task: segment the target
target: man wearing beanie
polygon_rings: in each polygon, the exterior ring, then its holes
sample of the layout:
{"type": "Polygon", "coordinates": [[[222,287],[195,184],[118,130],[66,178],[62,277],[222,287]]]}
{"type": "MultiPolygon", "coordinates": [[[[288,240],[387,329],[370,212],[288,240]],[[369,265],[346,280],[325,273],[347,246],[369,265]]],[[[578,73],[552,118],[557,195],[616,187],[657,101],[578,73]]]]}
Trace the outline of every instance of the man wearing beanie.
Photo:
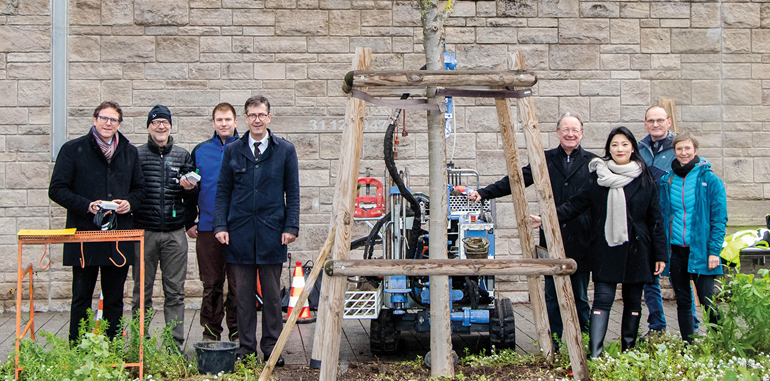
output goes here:
{"type": "MultiPolygon", "coordinates": [[[[197,184],[181,177],[193,168],[193,163],[189,152],[183,148],[173,145],[173,139],[170,135],[172,124],[170,109],[162,105],[157,105],[148,113],[147,126],[149,133],[148,142],[137,149],[142,168],[147,192],[147,197],[135,217],[136,228],[145,229],[145,309],[151,308],[154,281],[158,266],[160,265],[164,295],[164,315],[166,324],[173,324],[172,334],[180,350],[184,339],[183,325],[184,321],[184,289],[187,267],[187,256],[188,246],[185,231],[194,225],[196,214],[193,204],[198,192],[197,184]]],[[[133,296],[133,310],[135,314],[139,308],[140,282],[138,249],[137,256],[133,270],[134,285],[133,296]]]]}

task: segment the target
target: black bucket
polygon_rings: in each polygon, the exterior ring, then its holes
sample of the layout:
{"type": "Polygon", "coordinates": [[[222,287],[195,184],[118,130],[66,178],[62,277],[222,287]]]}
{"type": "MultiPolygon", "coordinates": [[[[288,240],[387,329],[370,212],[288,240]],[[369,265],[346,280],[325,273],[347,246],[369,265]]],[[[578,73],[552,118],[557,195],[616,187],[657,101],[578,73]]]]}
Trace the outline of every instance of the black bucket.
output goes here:
{"type": "Polygon", "coordinates": [[[236,358],[236,350],[238,347],[238,343],[218,341],[207,341],[194,343],[198,366],[198,371],[202,374],[214,375],[221,372],[228,373],[233,372],[236,358]]]}

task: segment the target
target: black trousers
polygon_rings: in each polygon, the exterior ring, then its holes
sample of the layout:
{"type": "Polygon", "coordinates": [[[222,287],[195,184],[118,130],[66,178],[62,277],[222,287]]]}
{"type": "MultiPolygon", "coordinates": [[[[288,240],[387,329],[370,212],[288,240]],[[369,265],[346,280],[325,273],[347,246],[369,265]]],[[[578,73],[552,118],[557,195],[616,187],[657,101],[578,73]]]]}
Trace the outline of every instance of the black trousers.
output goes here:
{"type": "Polygon", "coordinates": [[[229,339],[234,340],[238,337],[236,303],[236,279],[231,264],[226,264],[224,245],[219,242],[211,231],[199,231],[196,243],[196,248],[200,279],[203,284],[203,290],[200,314],[200,323],[203,328],[203,337],[211,339],[220,340],[223,330],[222,321],[226,316],[226,324],[229,331],[229,339]],[[227,297],[224,299],[224,282],[227,277],[228,284],[227,297]]]}
{"type": "Polygon", "coordinates": [[[236,352],[243,355],[248,355],[257,351],[256,334],[257,319],[256,298],[257,273],[259,273],[263,304],[262,315],[262,336],[260,342],[260,349],[266,357],[271,354],[283,328],[280,294],[280,278],[283,264],[255,265],[231,264],[236,282],[237,316],[240,347],[236,352]]]}
{"type": "MultiPolygon", "coordinates": [[[[593,310],[599,310],[610,311],[615,298],[617,283],[594,282],[594,297],[593,310]]],[[[622,296],[624,304],[624,311],[637,312],[642,311],[641,302],[644,283],[622,283],[622,296]]]]}
{"type": "MultiPolygon", "coordinates": [[[[588,288],[590,277],[590,272],[572,273],[570,277],[581,332],[587,333],[588,329],[590,314],[590,305],[588,299],[588,288]]],[[[552,276],[545,276],[545,297],[547,310],[551,332],[561,339],[563,330],[563,324],[560,313],[560,309],[554,281],[552,276]]]]}
{"type": "Polygon", "coordinates": [[[73,266],[72,293],[69,340],[78,341],[79,322],[86,317],[87,309],[92,308],[94,289],[99,271],[101,271],[101,286],[104,299],[103,310],[103,316],[109,325],[106,333],[109,338],[113,338],[121,331],[120,320],[123,315],[123,306],[124,285],[128,273],[129,265],[121,267],[109,266],[87,266],[83,268],[79,266],[73,266]]]}
{"type": "Polygon", "coordinates": [[[676,299],[678,320],[681,334],[683,339],[689,342],[693,342],[691,337],[694,333],[694,317],[692,311],[692,302],[693,298],[690,283],[691,278],[694,282],[698,296],[701,303],[709,312],[709,322],[716,324],[719,319],[719,313],[712,301],[714,294],[714,286],[716,275],[693,274],[688,272],[688,265],[690,252],[690,248],[676,245],[671,245],[671,262],[670,276],[676,299]]]}

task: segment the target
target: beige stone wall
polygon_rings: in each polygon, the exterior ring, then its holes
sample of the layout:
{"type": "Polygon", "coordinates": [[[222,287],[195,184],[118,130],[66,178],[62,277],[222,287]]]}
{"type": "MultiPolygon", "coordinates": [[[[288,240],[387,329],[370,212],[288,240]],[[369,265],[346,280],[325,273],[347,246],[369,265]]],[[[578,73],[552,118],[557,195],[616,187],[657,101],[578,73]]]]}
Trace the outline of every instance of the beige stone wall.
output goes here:
{"type": "MultiPolygon", "coordinates": [[[[290,251],[301,260],[316,254],[327,232],[337,169],[341,122],[346,101],[340,89],[342,76],[349,70],[356,46],[372,47],[375,69],[418,69],[424,61],[417,1],[329,0],[69,0],[69,137],[86,133],[93,108],[102,100],[115,100],[123,106],[126,117],[121,129],[134,143],[144,143],[146,114],[157,102],[172,108],[175,140],[188,149],[212,134],[208,116],[214,104],[227,100],[239,109],[247,97],[261,93],[269,97],[273,106],[273,131],[295,143],[299,154],[302,191],[301,234],[290,251]]],[[[584,146],[599,154],[608,130],[617,125],[628,125],[641,139],[643,111],[660,98],[676,98],[680,128],[695,133],[701,140],[701,152],[727,184],[730,224],[762,224],[770,192],[770,3],[759,1],[708,2],[536,0],[457,1],[446,28],[447,50],[456,53],[460,69],[497,69],[510,51],[523,49],[528,67],[541,78],[533,90],[546,148],[558,144],[553,132],[557,116],[564,111],[578,112],[586,120],[584,146]]],[[[62,228],[64,211],[47,200],[47,187],[50,174],[51,8],[48,0],[0,0],[0,259],[0,310],[14,309],[16,231],[25,228],[62,228]]],[[[493,103],[482,99],[457,99],[457,137],[453,160],[457,165],[482,171],[482,186],[506,173],[493,103]]],[[[397,166],[410,169],[412,189],[427,191],[427,135],[423,112],[406,113],[408,136],[400,138],[397,166]]],[[[50,280],[51,309],[68,309],[70,270],[61,266],[61,249],[52,246],[53,270],[36,272],[37,306],[46,309],[50,280]]],[[[382,134],[389,109],[369,108],[361,170],[370,166],[378,176],[385,169],[381,161],[382,134]]],[[[498,205],[498,256],[516,256],[520,252],[511,204],[504,199],[498,205]]],[[[187,301],[196,306],[201,289],[191,240],[187,301]]],[[[524,282],[499,283],[516,300],[526,299],[524,282]]],[[[37,264],[43,248],[25,249],[24,262],[37,264]]],[[[368,230],[359,225],[356,237],[368,230]]]]}

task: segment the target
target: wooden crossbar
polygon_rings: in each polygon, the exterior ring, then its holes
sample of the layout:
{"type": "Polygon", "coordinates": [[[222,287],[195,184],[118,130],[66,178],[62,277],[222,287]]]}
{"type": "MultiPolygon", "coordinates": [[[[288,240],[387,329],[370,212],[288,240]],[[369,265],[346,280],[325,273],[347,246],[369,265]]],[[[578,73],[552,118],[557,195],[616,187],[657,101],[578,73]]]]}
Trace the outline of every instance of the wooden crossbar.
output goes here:
{"type": "Polygon", "coordinates": [[[327,260],[324,266],[325,273],[330,276],[378,276],[383,275],[430,276],[438,275],[459,276],[494,275],[568,275],[574,273],[577,269],[577,263],[572,259],[516,259],[512,260],[490,259],[466,259],[462,260],[454,259],[439,260],[431,259],[422,260],[418,259],[406,259],[402,260],[327,260]]]}
{"type": "Polygon", "coordinates": [[[443,71],[430,70],[408,71],[361,71],[357,70],[347,73],[344,84],[348,87],[377,86],[408,86],[433,87],[482,86],[509,87],[530,87],[538,81],[536,75],[523,71],[481,71],[459,70],[443,71]]]}

